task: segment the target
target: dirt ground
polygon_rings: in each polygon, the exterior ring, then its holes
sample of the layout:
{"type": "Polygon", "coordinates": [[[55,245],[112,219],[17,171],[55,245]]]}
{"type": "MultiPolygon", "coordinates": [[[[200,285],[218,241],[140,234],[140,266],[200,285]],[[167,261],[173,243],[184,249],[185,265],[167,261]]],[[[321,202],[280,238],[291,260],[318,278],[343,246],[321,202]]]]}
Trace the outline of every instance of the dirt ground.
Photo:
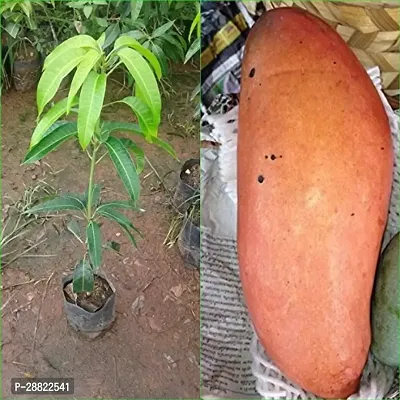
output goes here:
{"type": "MultiPolygon", "coordinates": [[[[132,215],[132,220],[144,235],[143,239],[138,238],[138,249],[133,247],[118,226],[108,221],[104,223],[103,240],[115,240],[121,243],[121,257],[109,250],[103,253],[104,271],[117,289],[116,322],[105,335],[93,341],[82,338],[68,326],[63,310],[61,279],[70,272],[83,252],[82,246],[66,228],[67,216],[55,217],[29,225],[27,233],[16,240],[13,249],[20,253],[33,244],[40,243],[36,248],[2,269],[3,298],[2,308],[3,326],[3,398],[11,397],[10,381],[14,377],[70,377],[75,379],[75,398],[199,398],[199,273],[184,266],[177,247],[168,248],[163,244],[173,216],[169,197],[148,164],[141,176],[142,184],[141,206],[146,212],[132,215]]],[[[10,206],[31,188],[43,181],[60,191],[83,192],[87,186],[88,160],[80,151],[76,143],[69,141],[43,160],[42,165],[20,166],[29,143],[36,119],[35,92],[21,94],[11,90],[2,98],[2,182],[3,212],[12,213],[10,206]]],[[[176,68],[171,78],[172,88],[165,87],[163,117],[159,135],[174,146],[182,163],[189,158],[198,157],[199,149],[198,124],[191,121],[194,105],[187,100],[198,81],[198,74],[191,66],[176,68]]],[[[117,177],[110,159],[104,158],[96,168],[96,182],[103,185],[102,199],[125,199],[125,190],[117,177]]],[[[180,164],[160,149],[144,144],[146,155],[161,176],[168,174],[165,179],[167,186],[173,187],[179,175],[180,164]]],[[[106,115],[108,120],[134,121],[129,108],[112,106],[106,115]]],[[[107,90],[107,102],[118,96],[119,86],[114,82],[107,90]]]]}

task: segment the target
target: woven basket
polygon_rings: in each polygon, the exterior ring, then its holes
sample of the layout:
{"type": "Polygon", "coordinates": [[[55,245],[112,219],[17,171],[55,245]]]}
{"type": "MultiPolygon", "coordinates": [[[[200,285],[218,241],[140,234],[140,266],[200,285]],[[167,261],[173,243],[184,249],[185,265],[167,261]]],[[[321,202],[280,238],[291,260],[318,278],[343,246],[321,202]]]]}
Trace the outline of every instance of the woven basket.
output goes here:
{"type": "MultiPolygon", "coordinates": [[[[388,96],[396,96],[400,94],[399,78],[400,74],[400,0],[376,0],[367,2],[347,1],[316,1],[283,0],[279,1],[262,1],[267,10],[279,7],[297,6],[310,12],[323,19],[335,29],[348,44],[360,61],[366,67],[379,66],[381,72],[384,92],[388,96]]],[[[244,3],[250,14],[255,14],[257,2],[249,2],[244,3]]]]}

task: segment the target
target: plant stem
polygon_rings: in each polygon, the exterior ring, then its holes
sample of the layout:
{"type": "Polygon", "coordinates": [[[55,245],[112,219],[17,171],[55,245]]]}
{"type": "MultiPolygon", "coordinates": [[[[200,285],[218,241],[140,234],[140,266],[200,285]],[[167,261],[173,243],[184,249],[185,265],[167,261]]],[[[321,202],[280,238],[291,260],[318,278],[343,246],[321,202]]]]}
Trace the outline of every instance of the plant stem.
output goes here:
{"type": "Polygon", "coordinates": [[[88,194],[87,213],[87,217],[88,221],[90,221],[92,217],[92,199],[94,171],[96,163],[96,153],[98,149],[99,148],[95,146],[91,157],[90,171],[89,178],[88,194]]]}

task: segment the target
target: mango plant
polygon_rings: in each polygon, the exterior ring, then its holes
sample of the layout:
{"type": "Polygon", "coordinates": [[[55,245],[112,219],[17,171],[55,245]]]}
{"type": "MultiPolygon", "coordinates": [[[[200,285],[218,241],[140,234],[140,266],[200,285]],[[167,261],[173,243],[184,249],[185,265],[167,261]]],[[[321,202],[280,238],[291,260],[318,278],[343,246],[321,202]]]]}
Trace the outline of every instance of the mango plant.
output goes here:
{"type": "Polygon", "coordinates": [[[105,38],[104,33],[98,40],[86,35],[75,36],[62,43],[49,54],[45,61],[42,74],[37,89],[38,123],[32,135],[29,149],[24,160],[25,164],[37,162],[68,140],[76,139],[89,158],[90,162],[87,190],[82,194],[68,193],[49,198],[27,211],[30,214],[64,211],[82,214],[86,223],[85,253],[83,259],[78,262],[73,275],[73,289],[75,293],[93,291],[95,275],[102,263],[102,252],[103,248],[101,232],[101,220],[105,218],[117,223],[125,231],[132,243],[136,245],[135,234],[141,234],[121,210],[137,210],[140,191],[139,175],[144,166],[144,151],[130,137],[120,138],[115,135],[116,132],[127,132],[143,138],[149,143],[159,146],[175,158],[176,156],[172,147],[157,136],[161,110],[161,99],[157,80],[161,79],[161,68],[156,56],[130,36],[120,36],[115,42],[112,51],[106,55],[103,49],[105,38]],[[110,157],[130,199],[123,201],[101,201],[101,186],[94,182],[95,167],[106,156],[110,157]],[[126,97],[108,104],[104,104],[108,76],[119,66],[124,66],[135,82],[134,95],[126,97]],[[138,123],[114,121],[106,121],[101,118],[102,110],[110,104],[119,104],[129,107],[136,117],[138,123]],[[75,69],[76,70],[67,96],[46,109],[55,96],[63,79],[75,69]],[[66,121],[61,118],[71,113],[77,113],[77,121],[66,121]]]}

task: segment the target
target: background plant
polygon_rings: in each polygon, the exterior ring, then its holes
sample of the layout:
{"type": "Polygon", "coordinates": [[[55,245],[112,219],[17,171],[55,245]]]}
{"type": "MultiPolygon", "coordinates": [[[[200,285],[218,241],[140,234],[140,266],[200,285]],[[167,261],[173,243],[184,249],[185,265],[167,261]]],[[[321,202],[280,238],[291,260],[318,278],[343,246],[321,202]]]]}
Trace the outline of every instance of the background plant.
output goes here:
{"type": "Polygon", "coordinates": [[[92,292],[95,273],[101,267],[103,247],[100,228],[102,219],[106,218],[119,224],[134,244],[136,243],[134,234],[141,234],[129,219],[120,210],[137,210],[140,191],[139,175],[144,166],[144,151],[130,138],[118,138],[114,133],[124,131],[142,137],[148,142],[159,146],[175,157],[174,150],[157,136],[161,110],[161,100],[157,80],[161,79],[162,74],[160,65],[154,54],[130,36],[122,35],[116,40],[112,49],[108,54],[104,50],[106,36],[104,32],[98,40],[86,35],[79,35],[69,39],[58,46],[46,59],[37,90],[38,123],[32,135],[30,147],[23,163],[31,163],[37,161],[69,139],[76,139],[90,160],[90,166],[87,189],[83,194],[67,193],[50,198],[28,210],[27,214],[45,213],[63,210],[80,214],[86,222],[85,253],[83,259],[78,263],[73,276],[73,292],[92,292]],[[94,182],[95,166],[107,156],[110,158],[129,196],[129,200],[107,202],[100,198],[101,187],[94,182]],[[107,81],[110,73],[122,65],[128,70],[134,81],[134,95],[126,97],[108,104],[104,104],[107,81]],[[111,104],[117,103],[131,108],[137,119],[139,124],[114,121],[105,121],[101,119],[102,110],[111,104]],[[76,70],[70,86],[68,96],[59,101],[47,110],[46,108],[53,99],[63,79],[74,70],[76,70]],[[60,119],[70,113],[77,113],[76,123],[60,119]]]}
{"type": "Polygon", "coordinates": [[[106,36],[106,48],[112,44],[122,34],[127,34],[137,40],[157,56],[164,75],[168,75],[168,62],[183,62],[185,58],[185,53],[188,47],[187,33],[194,18],[196,18],[197,2],[167,1],[116,1],[94,0],[92,1],[78,1],[67,3],[74,11],[75,25],[79,33],[88,34],[95,37],[104,32],[106,36]]]}

